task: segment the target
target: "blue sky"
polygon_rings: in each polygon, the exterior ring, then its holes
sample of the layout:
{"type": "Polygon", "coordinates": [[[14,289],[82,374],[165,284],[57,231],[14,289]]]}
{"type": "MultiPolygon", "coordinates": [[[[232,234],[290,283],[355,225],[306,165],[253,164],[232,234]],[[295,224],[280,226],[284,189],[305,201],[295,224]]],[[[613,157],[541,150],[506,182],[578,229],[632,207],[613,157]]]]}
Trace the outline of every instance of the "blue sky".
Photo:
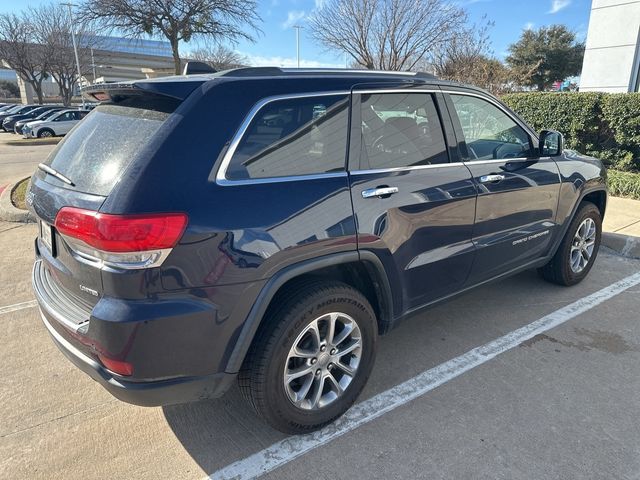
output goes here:
{"type": "MultiPolygon", "coordinates": [[[[490,32],[494,54],[500,58],[506,57],[508,45],[517,40],[523,29],[559,23],[564,24],[578,33],[580,40],[586,37],[591,2],[587,0],[531,0],[527,1],[505,0],[454,0],[468,11],[471,22],[480,22],[484,15],[496,24],[490,32]]],[[[261,65],[294,66],[296,53],[295,44],[295,30],[290,27],[294,24],[305,25],[305,18],[324,0],[259,0],[259,13],[264,21],[261,27],[263,33],[255,43],[242,42],[234,48],[246,56],[252,64],[261,65]]],[[[322,46],[315,44],[304,29],[301,32],[301,61],[304,66],[344,66],[344,55],[326,51],[322,46]]],[[[18,11],[30,5],[35,5],[49,2],[46,0],[0,0],[0,12],[18,11]]],[[[186,43],[181,50],[186,51],[196,45],[186,43]]]]}

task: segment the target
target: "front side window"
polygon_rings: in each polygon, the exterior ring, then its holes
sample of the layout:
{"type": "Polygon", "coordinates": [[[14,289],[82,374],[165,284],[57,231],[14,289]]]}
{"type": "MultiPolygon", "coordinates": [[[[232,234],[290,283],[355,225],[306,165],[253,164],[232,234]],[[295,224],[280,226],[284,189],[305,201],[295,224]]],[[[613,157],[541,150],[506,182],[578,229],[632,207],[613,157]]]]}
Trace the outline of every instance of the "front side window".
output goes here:
{"type": "Polygon", "coordinates": [[[346,94],[276,100],[266,104],[254,117],[239,143],[227,168],[226,179],[239,180],[294,176],[344,171],[347,142],[349,99],[346,94]]]}
{"type": "Polygon", "coordinates": [[[360,169],[378,169],[404,167],[445,163],[449,162],[442,126],[432,94],[421,92],[411,93],[385,93],[363,94],[361,98],[362,144],[360,155],[360,169]]]}
{"type": "Polygon", "coordinates": [[[532,156],[530,138],[526,131],[502,110],[486,100],[472,96],[451,94],[451,98],[464,135],[467,151],[465,155],[468,160],[482,160],[515,158],[532,156]]]}

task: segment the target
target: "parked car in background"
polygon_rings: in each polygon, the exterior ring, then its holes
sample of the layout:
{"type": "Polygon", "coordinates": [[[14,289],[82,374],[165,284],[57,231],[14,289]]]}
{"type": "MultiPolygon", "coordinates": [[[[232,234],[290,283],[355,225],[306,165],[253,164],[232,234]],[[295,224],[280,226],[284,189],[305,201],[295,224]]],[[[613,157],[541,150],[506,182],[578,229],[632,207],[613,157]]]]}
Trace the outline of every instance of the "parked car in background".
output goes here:
{"type": "Polygon", "coordinates": [[[13,114],[8,116],[3,120],[2,125],[2,129],[8,132],[14,132],[15,123],[20,120],[30,119],[34,119],[40,115],[51,110],[60,110],[66,107],[61,106],[51,105],[44,105],[37,108],[35,108],[25,113],[19,114],[13,114]]]}
{"type": "Polygon", "coordinates": [[[80,120],[86,116],[89,112],[85,110],[69,109],[65,109],[57,112],[53,115],[45,120],[29,123],[27,128],[23,127],[23,137],[28,138],[41,138],[66,135],[80,120]]]}
{"type": "Polygon", "coordinates": [[[45,328],[66,356],[116,397],[140,405],[164,405],[221,396],[237,378],[243,396],[264,420],[285,433],[307,433],[337,419],[354,403],[370,376],[380,336],[419,310],[485,283],[535,267],[547,281],[568,287],[586,278],[597,256],[607,199],[606,172],[601,161],[563,148],[562,134],[547,130],[538,133],[496,98],[481,89],[440,80],[430,75],[371,71],[282,69],[265,67],[89,87],[84,92],[106,100],[61,142],[32,177],[27,200],[40,225],[32,281],[45,328]]]}
{"type": "Polygon", "coordinates": [[[19,134],[23,134],[23,127],[28,124],[39,121],[45,120],[55,114],[61,110],[67,109],[67,107],[60,106],[56,106],[48,109],[41,113],[37,116],[32,118],[25,118],[21,120],[16,121],[14,125],[14,133],[19,134]]]}
{"type": "Polygon", "coordinates": [[[40,107],[40,105],[16,105],[16,106],[6,110],[0,112],[0,127],[5,119],[6,118],[11,115],[16,115],[26,113],[32,110],[40,107]]]}

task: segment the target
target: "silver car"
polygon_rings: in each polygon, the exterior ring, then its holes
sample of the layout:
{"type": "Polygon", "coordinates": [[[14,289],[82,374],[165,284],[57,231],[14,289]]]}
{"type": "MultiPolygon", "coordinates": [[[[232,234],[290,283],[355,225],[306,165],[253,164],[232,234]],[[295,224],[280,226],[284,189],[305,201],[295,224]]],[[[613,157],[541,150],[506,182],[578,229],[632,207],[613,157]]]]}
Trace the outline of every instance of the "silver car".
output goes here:
{"type": "Polygon", "coordinates": [[[67,134],[80,120],[86,116],[89,112],[75,109],[69,109],[58,112],[45,120],[28,123],[23,130],[23,136],[26,138],[43,138],[55,136],[61,136],[67,134]]]}

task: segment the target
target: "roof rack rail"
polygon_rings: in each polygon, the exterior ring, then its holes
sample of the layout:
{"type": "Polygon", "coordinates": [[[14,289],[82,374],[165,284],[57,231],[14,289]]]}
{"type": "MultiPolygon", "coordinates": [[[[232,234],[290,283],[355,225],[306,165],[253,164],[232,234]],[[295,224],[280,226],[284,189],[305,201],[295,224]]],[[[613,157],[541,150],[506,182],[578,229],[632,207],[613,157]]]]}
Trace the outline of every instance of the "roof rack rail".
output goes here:
{"type": "Polygon", "coordinates": [[[317,73],[340,74],[352,74],[375,75],[405,76],[412,77],[436,79],[435,75],[424,72],[392,71],[384,70],[362,69],[329,68],[282,68],[281,70],[286,73],[317,73]]]}
{"type": "Polygon", "coordinates": [[[244,67],[226,71],[220,73],[220,76],[240,77],[263,76],[278,76],[295,75],[316,74],[339,75],[379,75],[400,76],[424,79],[436,79],[436,76],[428,73],[422,72],[389,71],[379,70],[357,69],[331,68],[291,68],[269,67],[244,67]]]}
{"type": "Polygon", "coordinates": [[[227,70],[220,73],[220,76],[246,77],[255,76],[279,76],[284,74],[284,72],[281,68],[277,67],[270,67],[242,67],[234,69],[227,70]]]}

